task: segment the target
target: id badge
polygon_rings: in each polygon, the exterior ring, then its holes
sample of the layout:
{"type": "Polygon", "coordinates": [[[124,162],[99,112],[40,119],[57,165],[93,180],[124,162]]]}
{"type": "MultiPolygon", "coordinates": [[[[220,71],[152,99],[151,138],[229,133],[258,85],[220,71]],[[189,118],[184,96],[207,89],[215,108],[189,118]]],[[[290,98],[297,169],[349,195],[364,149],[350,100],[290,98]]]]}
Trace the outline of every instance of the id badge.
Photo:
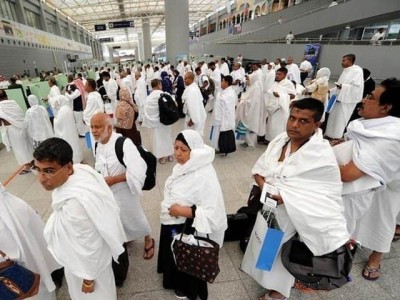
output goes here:
{"type": "Polygon", "coordinates": [[[263,186],[263,188],[260,200],[263,204],[267,206],[272,208],[276,208],[277,206],[277,201],[271,198],[270,199],[270,195],[277,195],[279,194],[279,190],[274,186],[270,184],[265,182],[263,186]]]}

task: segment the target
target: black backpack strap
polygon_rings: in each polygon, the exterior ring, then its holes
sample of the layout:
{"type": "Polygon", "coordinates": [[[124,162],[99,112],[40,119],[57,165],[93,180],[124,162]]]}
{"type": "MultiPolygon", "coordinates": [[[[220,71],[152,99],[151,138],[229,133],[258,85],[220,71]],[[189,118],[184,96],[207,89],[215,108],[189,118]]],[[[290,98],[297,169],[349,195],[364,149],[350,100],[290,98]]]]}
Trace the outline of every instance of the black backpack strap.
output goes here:
{"type": "Polygon", "coordinates": [[[94,154],[96,155],[97,148],[98,146],[98,142],[95,142],[94,154]]]}
{"type": "MultiPolygon", "coordinates": [[[[115,147],[115,152],[119,162],[126,168],[126,166],[123,160],[124,154],[123,149],[123,145],[126,138],[127,137],[121,136],[116,140],[115,147]]],[[[96,145],[95,147],[97,147],[97,142],[96,145]]]]}

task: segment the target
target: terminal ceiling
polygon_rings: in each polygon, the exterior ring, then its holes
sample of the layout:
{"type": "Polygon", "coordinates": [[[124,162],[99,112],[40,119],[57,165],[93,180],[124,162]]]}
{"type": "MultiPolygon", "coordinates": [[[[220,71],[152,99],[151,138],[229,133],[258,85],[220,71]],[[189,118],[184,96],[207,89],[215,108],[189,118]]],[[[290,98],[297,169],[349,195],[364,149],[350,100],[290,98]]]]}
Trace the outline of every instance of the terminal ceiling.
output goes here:
{"type": "MultiPolygon", "coordinates": [[[[76,22],[82,26],[87,30],[93,33],[96,38],[103,38],[114,37],[114,41],[113,46],[120,45],[124,48],[129,48],[137,45],[137,34],[142,31],[142,19],[149,18],[152,42],[153,47],[165,42],[165,9],[164,2],[169,0],[121,0],[45,0],[45,2],[76,22]],[[102,31],[95,32],[94,24],[108,24],[108,22],[123,21],[135,21],[135,28],[115,29],[109,29],[102,31]]],[[[230,1],[224,0],[180,0],[183,1],[189,1],[189,26],[197,22],[224,5],[230,1]]],[[[178,14],[175,18],[179,18],[178,14]]]]}

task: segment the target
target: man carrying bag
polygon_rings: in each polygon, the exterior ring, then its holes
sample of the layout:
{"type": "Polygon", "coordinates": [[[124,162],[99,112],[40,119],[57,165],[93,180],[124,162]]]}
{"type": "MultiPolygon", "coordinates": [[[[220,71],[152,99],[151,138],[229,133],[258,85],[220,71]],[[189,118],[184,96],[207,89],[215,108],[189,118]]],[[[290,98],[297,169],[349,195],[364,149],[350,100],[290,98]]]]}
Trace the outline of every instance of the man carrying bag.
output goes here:
{"type": "MultiPolygon", "coordinates": [[[[266,151],[259,159],[253,168],[252,173],[258,186],[263,189],[265,195],[264,208],[271,207],[280,229],[284,232],[280,246],[291,238],[297,233],[313,254],[319,256],[332,252],[344,245],[349,239],[349,234],[346,229],[346,223],[343,213],[343,204],[341,196],[342,187],[339,169],[332,149],[327,141],[323,139],[321,130],[319,128],[320,120],[324,110],[323,104],[316,99],[306,98],[293,103],[287,123],[287,131],[277,136],[269,145],[266,151]],[[272,208],[275,199],[276,208],[272,208]]],[[[281,260],[281,251],[280,249],[270,271],[260,270],[256,265],[259,258],[247,252],[251,249],[250,243],[242,263],[242,270],[249,274],[260,284],[269,291],[268,296],[277,299],[284,299],[289,296],[295,279],[284,267],[281,260]]],[[[257,220],[262,216],[258,215],[257,220]]],[[[259,298],[264,299],[265,295],[259,298]]]]}

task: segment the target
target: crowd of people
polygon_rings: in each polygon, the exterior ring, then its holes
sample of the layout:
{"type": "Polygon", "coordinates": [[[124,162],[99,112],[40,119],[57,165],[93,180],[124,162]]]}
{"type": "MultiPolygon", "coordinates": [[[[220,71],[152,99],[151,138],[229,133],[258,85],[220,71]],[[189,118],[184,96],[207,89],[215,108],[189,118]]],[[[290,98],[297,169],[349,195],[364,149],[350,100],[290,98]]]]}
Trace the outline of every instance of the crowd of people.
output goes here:
{"type": "MultiPolygon", "coordinates": [[[[328,67],[321,67],[316,73],[306,58],[297,66],[292,56],[269,62],[265,59],[243,68],[241,60],[224,59],[189,63],[181,61],[175,66],[168,63],[119,65],[119,68],[95,68],[95,79],[69,74],[66,89],[60,89],[54,77],[48,77],[50,93],[41,104],[35,95],[28,96],[29,108],[25,114],[14,100],[8,99],[5,90],[0,89],[0,126],[3,142],[8,150],[13,150],[22,174],[34,172],[43,188],[52,192],[52,214],[45,224],[23,201],[11,195],[1,185],[0,235],[2,240],[11,241],[0,249],[41,275],[40,299],[53,299],[56,286],[49,275],[63,268],[71,299],[117,299],[116,287],[124,285],[129,265],[128,245],[134,240],[144,239],[143,259],[151,259],[158,253],[157,272],[163,274],[162,287],[174,290],[177,299],[208,299],[207,282],[177,269],[171,247],[175,235],[181,233],[208,236],[222,247],[227,223],[224,200],[217,174],[212,164],[216,156],[222,152],[219,144],[222,133],[231,132],[243,150],[250,151],[257,147],[267,147],[252,169],[255,184],[267,194],[268,201],[261,199],[264,211],[269,210],[276,218],[276,228],[284,232],[281,245],[298,236],[313,255],[320,256],[354,244],[353,239],[372,251],[362,271],[363,278],[373,281],[379,279],[382,255],[390,251],[391,242],[400,235],[399,175],[400,121],[400,80],[388,78],[375,87],[370,71],[355,64],[355,54],[345,54],[342,59],[343,72],[335,83],[330,82],[331,73],[328,67]],[[172,173],[165,182],[160,218],[161,222],[160,238],[157,252],[148,219],[141,206],[147,166],[137,147],[142,144],[141,130],[145,126],[153,131],[152,150],[160,165],[175,161],[172,173]],[[161,123],[159,103],[165,93],[174,99],[180,118],[184,118],[184,127],[176,137],[172,137],[172,126],[161,123]],[[86,137],[95,160],[94,167],[82,163],[83,158],[80,137],[86,137]],[[211,124],[211,132],[205,132],[208,116],[211,124]]],[[[246,250],[241,268],[269,291],[259,299],[287,299],[297,279],[282,265],[280,247],[271,269],[267,271],[256,267],[257,258],[246,250]]]]}

